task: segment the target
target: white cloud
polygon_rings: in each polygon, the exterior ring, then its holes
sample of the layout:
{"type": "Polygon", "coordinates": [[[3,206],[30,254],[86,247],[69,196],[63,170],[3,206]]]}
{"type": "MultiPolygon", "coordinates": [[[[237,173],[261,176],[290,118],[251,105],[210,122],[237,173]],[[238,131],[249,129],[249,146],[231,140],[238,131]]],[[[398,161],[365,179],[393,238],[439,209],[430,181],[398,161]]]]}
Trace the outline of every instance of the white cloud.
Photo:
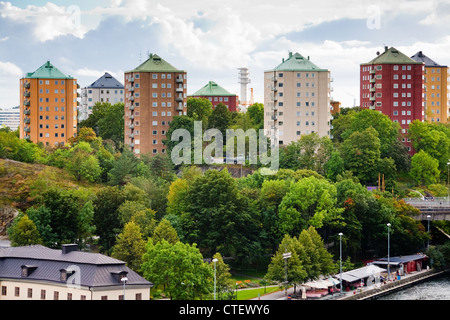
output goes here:
{"type": "Polygon", "coordinates": [[[4,62],[0,61],[0,78],[19,77],[21,77],[23,74],[22,70],[16,65],[14,63],[8,62],[4,62]]]}

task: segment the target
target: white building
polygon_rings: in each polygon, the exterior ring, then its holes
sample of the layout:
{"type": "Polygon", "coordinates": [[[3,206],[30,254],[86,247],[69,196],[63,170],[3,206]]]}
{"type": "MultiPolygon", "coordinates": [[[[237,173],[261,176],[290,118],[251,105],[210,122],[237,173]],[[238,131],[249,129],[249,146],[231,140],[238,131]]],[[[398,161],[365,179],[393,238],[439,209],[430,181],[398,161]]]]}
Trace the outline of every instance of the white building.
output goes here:
{"type": "Polygon", "coordinates": [[[0,128],[4,126],[8,127],[13,131],[17,130],[19,126],[20,122],[20,110],[18,107],[16,108],[1,110],[0,108],[0,128]]]}
{"type": "Polygon", "coordinates": [[[79,109],[79,121],[86,120],[92,112],[92,109],[96,102],[107,102],[111,104],[115,104],[120,102],[124,103],[124,85],[121,83],[110,74],[106,72],[103,76],[98,79],[89,86],[81,89],[81,105],[79,109]]]}

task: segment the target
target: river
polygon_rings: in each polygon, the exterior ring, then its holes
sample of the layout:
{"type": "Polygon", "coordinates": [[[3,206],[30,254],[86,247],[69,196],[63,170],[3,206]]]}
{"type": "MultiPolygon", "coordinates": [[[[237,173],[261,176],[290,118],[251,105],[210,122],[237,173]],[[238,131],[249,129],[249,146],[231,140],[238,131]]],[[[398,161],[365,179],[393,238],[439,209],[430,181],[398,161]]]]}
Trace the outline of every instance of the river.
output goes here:
{"type": "Polygon", "coordinates": [[[389,294],[381,297],[376,300],[450,300],[450,275],[441,277],[437,278],[421,283],[415,285],[400,291],[389,294]]]}

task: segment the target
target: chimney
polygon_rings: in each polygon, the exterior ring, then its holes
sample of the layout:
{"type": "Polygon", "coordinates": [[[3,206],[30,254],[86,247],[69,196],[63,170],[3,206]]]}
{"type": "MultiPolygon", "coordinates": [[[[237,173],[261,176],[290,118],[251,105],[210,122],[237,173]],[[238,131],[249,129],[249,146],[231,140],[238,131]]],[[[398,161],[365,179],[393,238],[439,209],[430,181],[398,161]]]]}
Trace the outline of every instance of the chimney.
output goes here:
{"type": "Polygon", "coordinates": [[[388,46],[385,46],[385,52],[389,51],[388,50],[388,46]]]}
{"type": "Polygon", "coordinates": [[[78,245],[76,244],[63,244],[62,247],[62,254],[67,254],[74,251],[78,251],[78,245]]]}

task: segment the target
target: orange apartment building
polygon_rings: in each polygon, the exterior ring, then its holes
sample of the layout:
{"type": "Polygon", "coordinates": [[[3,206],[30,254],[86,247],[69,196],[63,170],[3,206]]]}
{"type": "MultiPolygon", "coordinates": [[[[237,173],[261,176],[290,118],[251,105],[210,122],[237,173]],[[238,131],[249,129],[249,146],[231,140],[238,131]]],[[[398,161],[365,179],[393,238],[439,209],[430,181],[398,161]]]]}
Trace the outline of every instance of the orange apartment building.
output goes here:
{"type": "Polygon", "coordinates": [[[78,87],[77,80],[64,74],[48,61],[34,72],[28,73],[20,81],[20,138],[29,140],[35,143],[41,142],[45,145],[50,146],[65,145],[69,138],[76,136],[77,130],[77,99],[79,95],[77,92],[78,87]]]}
{"type": "Polygon", "coordinates": [[[425,121],[447,123],[449,117],[448,90],[448,67],[437,63],[419,51],[414,56],[410,57],[417,62],[422,62],[425,64],[424,77],[424,97],[423,97],[425,113],[425,121]]]}
{"type": "Polygon", "coordinates": [[[186,115],[187,109],[187,73],[174,67],[157,55],[155,54],[150,54],[148,59],[133,70],[126,71],[124,76],[125,96],[125,115],[124,119],[125,123],[125,143],[135,155],[146,154],[155,155],[159,153],[165,153],[166,148],[162,141],[167,140],[166,134],[169,128],[170,123],[174,116],[179,115],[186,115]]]}

